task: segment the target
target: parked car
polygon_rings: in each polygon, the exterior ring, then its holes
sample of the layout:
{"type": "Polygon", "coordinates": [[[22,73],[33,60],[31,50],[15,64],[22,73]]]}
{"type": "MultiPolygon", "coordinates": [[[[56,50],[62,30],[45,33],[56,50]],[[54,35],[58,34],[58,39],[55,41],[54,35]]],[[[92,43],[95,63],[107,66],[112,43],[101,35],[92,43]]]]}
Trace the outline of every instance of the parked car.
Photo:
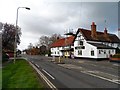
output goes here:
{"type": "Polygon", "coordinates": [[[12,52],[5,52],[8,54],[9,58],[14,57],[14,53],[12,52]]]}
{"type": "Polygon", "coordinates": [[[2,53],[2,62],[8,61],[9,59],[9,55],[7,53],[3,52],[2,53]]]}

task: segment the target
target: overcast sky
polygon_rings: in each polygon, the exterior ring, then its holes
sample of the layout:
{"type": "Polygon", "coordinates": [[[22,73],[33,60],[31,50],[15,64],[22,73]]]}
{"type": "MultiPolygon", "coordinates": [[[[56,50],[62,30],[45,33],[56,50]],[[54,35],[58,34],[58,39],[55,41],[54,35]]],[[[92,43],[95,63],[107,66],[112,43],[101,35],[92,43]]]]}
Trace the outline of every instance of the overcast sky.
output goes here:
{"type": "Polygon", "coordinates": [[[102,0],[98,2],[95,2],[98,0],[84,0],[84,3],[83,0],[0,0],[0,22],[5,23],[15,24],[17,7],[26,7],[26,6],[31,8],[31,10],[27,10],[23,8],[20,8],[19,11],[18,24],[21,28],[22,32],[21,40],[21,44],[17,47],[22,50],[28,47],[29,43],[32,43],[34,46],[38,41],[39,37],[42,35],[51,35],[55,33],[63,35],[65,31],[65,30],[72,29],[75,31],[79,28],[81,27],[83,28],[90,29],[90,26],[93,21],[97,24],[97,30],[100,31],[104,31],[105,26],[108,28],[108,32],[117,34],[118,26],[118,3],[116,3],[120,0],[102,0]],[[107,21],[105,25],[105,20],[107,21]]]}

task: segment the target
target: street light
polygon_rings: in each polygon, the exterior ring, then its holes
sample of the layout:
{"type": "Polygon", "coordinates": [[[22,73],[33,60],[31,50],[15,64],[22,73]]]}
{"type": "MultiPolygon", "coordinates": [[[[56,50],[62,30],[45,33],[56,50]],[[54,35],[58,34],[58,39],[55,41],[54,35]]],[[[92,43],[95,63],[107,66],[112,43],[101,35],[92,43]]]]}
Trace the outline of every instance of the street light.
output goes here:
{"type": "Polygon", "coordinates": [[[20,8],[24,8],[28,10],[30,10],[30,8],[28,7],[18,7],[17,9],[16,22],[16,27],[15,36],[14,49],[14,64],[16,59],[16,55],[17,43],[17,29],[18,17],[18,12],[20,8]]]}

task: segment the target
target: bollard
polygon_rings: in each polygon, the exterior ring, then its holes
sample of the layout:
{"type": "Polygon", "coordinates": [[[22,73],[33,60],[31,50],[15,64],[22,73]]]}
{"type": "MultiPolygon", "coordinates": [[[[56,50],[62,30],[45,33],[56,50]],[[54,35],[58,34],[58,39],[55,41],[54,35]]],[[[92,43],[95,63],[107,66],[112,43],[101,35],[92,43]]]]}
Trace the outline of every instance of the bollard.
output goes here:
{"type": "Polygon", "coordinates": [[[55,61],[55,57],[54,55],[52,61],[55,61]]]}
{"type": "Polygon", "coordinates": [[[60,57],[59,55],[59,64],[61,62],[60,57]]]}

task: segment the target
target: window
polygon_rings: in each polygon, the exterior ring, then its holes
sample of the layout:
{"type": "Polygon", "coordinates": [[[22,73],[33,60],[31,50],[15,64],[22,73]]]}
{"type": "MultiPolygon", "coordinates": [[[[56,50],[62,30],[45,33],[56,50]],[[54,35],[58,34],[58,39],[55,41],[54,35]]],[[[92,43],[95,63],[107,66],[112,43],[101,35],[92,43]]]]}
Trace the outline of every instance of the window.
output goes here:
{"type": "Polygon", "coordinates": [[[78,50],[78,55],[82,55],[82,50],[78,50]]]}
{"type": "Polygon", "coordinates": [[[94,50],[91,51],[91,56],[94,56],[94,50]]]}
{"type": "Polygon", "coordinates": [[[99,54],[101,54],[101,50],[99,50],[99,54]]]}
{"type": "Polygon", "coordinates": [[[82,46],[81,49],[85,49],[85,46],[82,46]]]}
{"type": "Polygon", "coordinates": [[[104,54],[106,54],[106,50],[104,50],[104,54]]]}
{"type": "Polygon", "coordinates": [[[111,53],[109,49],[109,55],[111,53]]]}
{"type": "Polygon", "coordinates": [[[120,47],[120,44],[118,44],[118,47],[120,47]]]}
{"type": "Polygon", "coordinates": [[[59,55],[59,52],[58,53],[59,55]]]}
{"type": "Polygon", "coordinates": [[[114,49],[112,49],[112,52],[114,52],[114,49]]]}
{"type": "Polygon", "coordinates": [[[78,46],[80,47],[75,47],[75,49],[85,49],[85,46],[78,46]]]}
{"type": "Polygon", "coordinates": [[[83,41],[80,41],[80,45],[83,45],[83,41]]]}

